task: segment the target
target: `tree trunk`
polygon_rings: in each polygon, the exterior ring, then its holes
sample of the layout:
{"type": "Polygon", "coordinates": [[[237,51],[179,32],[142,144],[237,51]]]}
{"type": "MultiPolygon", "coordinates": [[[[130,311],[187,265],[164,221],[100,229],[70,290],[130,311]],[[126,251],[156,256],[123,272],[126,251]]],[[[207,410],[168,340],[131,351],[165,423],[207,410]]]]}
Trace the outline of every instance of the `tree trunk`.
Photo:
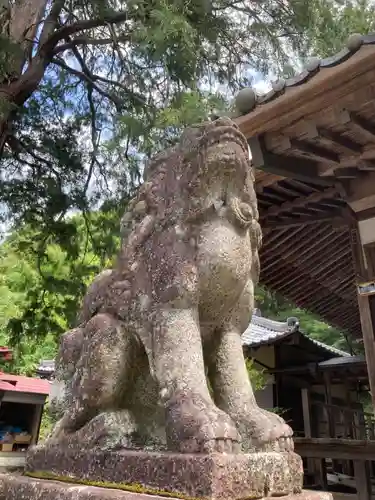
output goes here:
{"type": "MultiPolygon", "coordinates": [[[[0,0],[0,34],[8,39],[14,46],[14,56],[8,61],[9,65],[6,75],[2,75],[2,81],[0,81],[0,159],[6,142],[13,113],[17,107],[21,106],[25,101],[37,87],[44,73],[44,69],[38,72],[38,77],[40,77],[26,83],[24,78],[31,68],[31,59],[34,46],[35,37],[44,14],[46,10],[47,0],[17,0],[12,7],[9,3],[4,5],[4,0],[0,0]],[[26,84],[27,89],[21,89],[26,84]]],[[[37,76],[34,70],[34,77],[37,76]]]]}

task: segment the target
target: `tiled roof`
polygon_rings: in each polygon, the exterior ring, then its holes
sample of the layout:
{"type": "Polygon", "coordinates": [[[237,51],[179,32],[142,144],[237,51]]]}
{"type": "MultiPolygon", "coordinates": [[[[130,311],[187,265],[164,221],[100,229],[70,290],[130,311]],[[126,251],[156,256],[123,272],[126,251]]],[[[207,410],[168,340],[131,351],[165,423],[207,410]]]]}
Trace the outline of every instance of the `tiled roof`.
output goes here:
{"type": "Polygon", "coordinates": [[[346,46],[339,52],[336,55],[322,59],[316,58],[311,59],[302,72],[289,79],[280,79],[272,84],[272,90],[261,96],[257,96],[254,90],[250,88],[245,88],[240,91],[236,98],[236,105],[238,114],[243,115],[253,111],[258,105],[267,104],[286,92],[290,89],[301,85],[311,80],[314,76],[328,68],[331,68],[344,62],[360,50],[363,46],[375,44],[375,33],[365,35],[357,34],[351,35],[347,41],[346,46]]]}
{"type": "Polygon", "coordinates": [[[355,356],[349,356],[334,358],[324,361],[320,362],[319,365],[321,367],[329,367],[346,365],[359,364],[366,363],[365,357],[361,355],[357,355],[355,356]]]}
{"type": "Polygon", "coordinates": [[[48,396],[50,392],[50,384],[48,381],[40,379],[22,376],[19,376],[6,373],[0,373],[0,390],[3,391],[18,392],[38,394],[44,395],[48,396]]]}
{"type": "Polygon", "coordinates": [[[336,356],[350,357],[350,354],[347,353],[332,346],[327,345],[310,337],[299,330],[299,324],[296,318],[291,318],[284,322],[275,321],[253,314],[251,323],[242,336],[243,345],[253,347],[269,344],[286,337],[297,331],[312,342],[323,349],[336,356]]]}
{"type": "Polygon", "coordinates": [[[55,370],[55,360],[42,360],[37,368],[37,372],[40,373],[53,373],[55,370]]]}
{"type": "Polygon", "coordinates": [[[254,314],[250,324],[243,334],[242,337],[243,344],[249,346],[254,346],[262,344],[271,343],[274,341],[289,335],[295,331],[296,331],[295,327],[290,327],[287,322],[280,322],[268,319],[254,314]]]}

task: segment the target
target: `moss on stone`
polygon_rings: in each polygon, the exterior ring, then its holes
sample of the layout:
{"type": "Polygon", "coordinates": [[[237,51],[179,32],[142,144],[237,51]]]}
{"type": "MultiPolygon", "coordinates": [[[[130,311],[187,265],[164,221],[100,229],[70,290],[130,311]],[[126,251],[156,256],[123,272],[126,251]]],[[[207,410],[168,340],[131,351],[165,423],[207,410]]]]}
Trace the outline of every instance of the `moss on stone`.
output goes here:
{"type": "Polygon", "coordinates": [[[38,479],[53,480],[61,482],[110,489],[114,489],[137,493],[174,498],[185,500],[205,500],[201,498],[191,497],[180,493],[161,490],[150,488],[137,483],[113,483],[109,482],[93,481],[86,479],[81,479],[63,476],[44,471],[39,471],[27,472],[27,471],[23,474],[28,477],[38,479]]]}

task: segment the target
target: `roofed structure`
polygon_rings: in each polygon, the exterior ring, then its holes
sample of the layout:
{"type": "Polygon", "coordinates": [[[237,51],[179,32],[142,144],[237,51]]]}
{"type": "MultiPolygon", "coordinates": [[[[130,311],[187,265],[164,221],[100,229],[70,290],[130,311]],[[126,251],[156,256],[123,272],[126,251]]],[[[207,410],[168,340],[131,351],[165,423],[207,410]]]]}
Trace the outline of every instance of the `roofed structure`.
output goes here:
{"type": "Polygon", "coordinates": [[[29,394],[36,394],[46,396],[48,396],[50,392],[50,384],[48,381],[29,377],[16,375],[5,373],[0,372],[0,391],[7,392],[17,392],[29,394]]]}
{"type": "Polygon", "coordinates": [[[323,355],[328,359],[334,358],[341,359],[341,357],[348,358],[353,358],[349,353],[323,343],[312,338],[299,330],[299,321],[295,318],[289,318],[284,322],[276,321],[253,314],[251,323],[242,336],[242,341],[244,346],[252,348],[256,348],[265,345],[270,345],[276,342],[285,340],[286,338],[296,334],[300,335],[322,351],[323,355]]]}
{"type": "Polygon", "coordinates": [[[353,35],[339,54],[323,60],[313,59],[302,73],[291,79],[274,82],[272,92],[258,98],[252,89],[243,89],[236,98],[240,116],[235,120],[248,139],[256,172],[256,189],[264,241],[261,253],[261,282],[291,300],[299,306],[317,314],[328,322],[357,338],[362,338],[360,318],[355,284],[361,275],[357,265],[358,255],[353,255],[360,239],[357,220],[375,196],[375,156],[375,35],[353,35]]]}

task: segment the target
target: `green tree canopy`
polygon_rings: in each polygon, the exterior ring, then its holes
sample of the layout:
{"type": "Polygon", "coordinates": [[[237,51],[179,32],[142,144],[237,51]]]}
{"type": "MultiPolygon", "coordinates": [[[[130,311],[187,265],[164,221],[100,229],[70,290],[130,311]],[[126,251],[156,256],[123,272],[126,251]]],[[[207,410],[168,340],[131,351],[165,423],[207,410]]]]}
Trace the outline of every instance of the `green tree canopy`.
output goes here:
{"type": "Polygon", "coordinates": [[[291,49],[300,50],[310,17],[314,14],[313,3],[296,0],[267,0],[262,2],[243,0],[192,0],[188,1],[152,0],[94,0],[90,1],[42,0],[3,0],[0,25],[0,203],[4,208],[4,216],[17,223],[27,223],[59,237],[66,214],[73,210],[83,211],[98,207],[105,201],[119,201],[139,184],[145,159],[174,140],[181,126],[204,119],[212,112],[227,105],[227,100],[239,87],[249,84],[252,69],[279,73],[291,49]]]}

